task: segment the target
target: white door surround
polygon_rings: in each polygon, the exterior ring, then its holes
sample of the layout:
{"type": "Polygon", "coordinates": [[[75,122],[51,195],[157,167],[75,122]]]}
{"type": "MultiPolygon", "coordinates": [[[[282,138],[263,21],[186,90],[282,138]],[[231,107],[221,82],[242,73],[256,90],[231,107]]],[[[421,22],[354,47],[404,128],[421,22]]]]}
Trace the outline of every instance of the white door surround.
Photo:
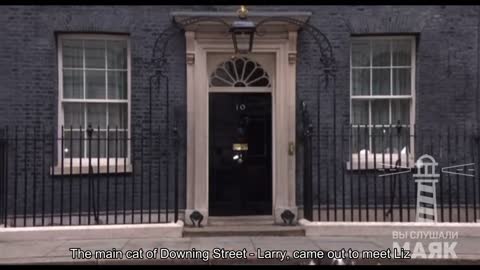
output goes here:
{"type": "MultiPolygon", "coordinates": [[[[296,101],[296,68],[297,28],[289,24],[275,22],[271,26],[267,24],[262,27],[260,36],[255,36],[253,50],[250,56],[255,59],[255,55],[272,55],[274,59],[273,63],[265,63],[273,68],[272,85],[272,180],[273,198],[272,213],[276,223],[283,223],[281,215],[286,209],[294,213],[297,220],[298,214],[295,197],[295,135],[296,127],[295,123],[296,101]]],[[[186,69],[187,87],[187,174],[185,222],[191,224],[189,216],[192,212],[197,211],[203,215],[203,224],[208,224],[208,201],[209,182],[208,172],[209,165],[208,156],[209,150],[208,117],[209,75],[207,66],[212,55],[224,54],[233,56],[233,45],[231,35],[225,32],[225,26],[218,23],[207,22],[191,25],[185,29],[187,65],[186,69]]],[[[180,21],[189,17],[197,17],[198,13],[190,12],[188,13],[174,13],[174,19],[180,21]]],[[[255,21],[264,17],[279,16],[278,13],[263,13],[256,16],[252,11],[248,17],[255,21]]],[[[237,18],[235,13],[213,13],[227,21],[237,18]]],[[[242,87],[237,87],[236,92],[250,89],[242,87]]],[[[289,13],[282,13],[281,16],[294,16],[289,13]]],[[[308,17],[301,13],[303,21],[308,17]]],[[[297,20],[300,14],[294,13],[297,20]]]]}

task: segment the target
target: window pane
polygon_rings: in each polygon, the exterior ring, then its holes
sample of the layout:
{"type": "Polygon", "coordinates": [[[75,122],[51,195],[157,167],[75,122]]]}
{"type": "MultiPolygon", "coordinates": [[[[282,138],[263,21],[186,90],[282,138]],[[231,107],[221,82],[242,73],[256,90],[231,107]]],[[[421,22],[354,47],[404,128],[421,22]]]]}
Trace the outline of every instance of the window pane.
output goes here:
{"type": "Polygon", "coordinates": [[[107,54],[108,68],[111,69],[127,69],[127,42],[123,40],[119,41],[107,41],[107,54]]]}
{"type": "Polygon", "coordinates": [[[96,129],[100,126],[100,128],[105,129],[106,127],[106,117],[107,117],[106,113],[106,109],[107,105],[105,104],[87,104],[87,125],[92,125],[93,128],[96,129]]]}
{"type": "Polygon", "coordinates": [[[105,68],[105,41],[93,40],[85,40],[85,64],[86,68],[105,68]]]}
{"type": "MultiPolygon", "coordinates": [[[[388,148],[390,143],[389,138],[389,132],[390,128],[386,126],[384,127],[380,127],[372,128],[372,146],[373,152],[378,153],[388,153],[388,148]]],[[[383,163],[382,161],[382,157],[378,158],[380,159],[376,158],[378,163],[383,163]]],[[[377,164],[377,167],[382,167],[381,165],[377,164]]],[[[385,159],[389,158],[385,156],[385,159]]]]}
{"type": "Polygon", "coordinates": [[[87,70],[86,73],[86,98],[89,99],[105,99],[106,85],[105,75],[105,71],[97,71],[87,70]]]}
{"type": "Polygon", "coordinates": [[[370,66],[370,50],[369,41],[360,40],[352,42],[352,66],[370,66]]]}
{"type": "Polygon", "coordinates": [[[108,142],[109,154],[112,159],[116,157],[120,158],[125,157],[127,153],[127,146],[128,144],[127,137],[128,132],[124,131],[118,131],[118,133],[114,131],[110,131],[108,136],[109,136],[108,142]],[[118,151],[118,156],[117,154],[118,151]]]}
{"type": "Polygon", "coordinates": [[[211,80],[211,86],[231,86],[231,84],[230,83],[226,83],[226,82],[217,78],[213,77],[211,80]]]}
{"type": "Polygon", "coordinates": [[[412,44],[410,40],[393,40],[392,42],[393,64],[395,66],[410,66],[411,64],[411,46],[412,44]]]}
{"type": "Polygon", "coordinates": [[[117,127],[120,129],[127,129],[128,117],[128,108],[127,104],[109,104],[109,125],[111,129],[115,129],[117,127]]]}
{"type": "Polygon", "coordinates": [[[363,100],[352,100],[352,123],[355,124],[363,125],[367,125],[369,120],[368,113],[368,107],[369,101],[363,100]]]}
{"type": "Polygon", "coordinates": [[[409,128],[405,127],[401,127],[399,130],[397,127],[388,125],[383,127],[372,128],[373,139],[372,142],[372,147],[376,153],[385,153],[385,159],[389,158],[390,150],[392,154],[398,153],[398,149],[402,150],[402,154],[406,152],[409,148],[410,143],[410,139],[409,128]]]}
{"type": "Polygon", "coordinates": [[[390,69],[373,69],[372,72],[372,94],[375,95],[390,95],[390,69]]]}
{"type": "Polygon", "coordinates": [[[82,68],[83,66],[82,40],[64,40],[62,41],[63,45],[62,51],[63,55],[63,67],[76,68],[82,68]]]}
{"type": "MultiPolygon", "coordinates": [[[[368,128],[364,126],[360,126],[362,127],[352,127],[352,141],[353,153],[359,153],[361,150],[363,155],[360,158],[360,162],[366,161],[365,156],[365,150],[369,150],[369,143],[368,128]]],[[[356,165],[355,163],[354,166],[356,165]]]]}
{"type": "Polygon", "coordinates": [[[102,158],[106,157],[106,131],[101,131],[100,133],[96,130],[92,133],[92,137],[91,141],[87,140],[86,143],[87,151],[86,156],[88,159],[91,155],[92,158],[98,158],[98,157],[102,158]],[[91,153],[90,150],[90,144],[91,146],[91,153]],[[100,153],[100,157],[99,155],[98,153],[100,153]]]}
{"type": "Polygon", "coordinates": [[[377,125],[385,125],[389,124],[389,100],[373,100],[371,101],[372,107],[372,124],[377,125]]]}
{"type": "Polygon", "coordinates": [[[397,134],[396,132],[396,128],[394,127],[386,127],[384,128],[385,136],[385,147],[384,151],[386,154],[390,154],[390,153],[394,154],[397,148],[395,138],[397,134]]]}
{"type": "Polygon", "coordinates": [[[84,129],[85,128],[84,115],[83,104],[73,103],[65,103],[63,104],[64,110],[64,128],[68,130],[71,126],[75,129],[79,129],[81,125],[84,129]]]}
{"type": "Polygon", "coordinates": [[[83,99],[83,71],[81,70],[65,70],[64,68],[63,73],[63,97],[66,98],[74,98],[83,99]]]}
{"type": "Polygon", "coordinates": [[[386,40],[373,40],[372,43],[372,66],[390,66],[390,41],[386,40]]]}
{"type": "Polygon", "coordinates": [[[370,69],[352,69],[352,94],[355,95],[370,95],[370,69]]]}
{"type": "Polygon", "coordinates": [[[108,71],[108,98],[111,99],[127,99],[127,72],[125,71],[108,71]]]}
{"type": "MultiPolygon", "coordinates": [[[[63,146],[64,158],[71,158],[69,157],[77,158],[81,157],[80,142],[80,133],[79,131],[75,131],[71,132],[66,130],[65,132],[64,130],[64,137],[63,146]]],[[[81,146],[85,145],[84,141],[81,146]]],[[[69,163],[64,165],[69,166],[69,163]]]]}
{"type": "Polygon", "coordinates": [[[408,125],[410,122],[410,100],[392,100],[392,124],[396,124],[398,123],[408,125]]]}
{"type": "MultiPolygon", "coordinates": [[[[402,128],[398,128],[394,127],[396,128],[392,128],[391,133],[392,131],[392,153],[396,153],[398,154],[399,152],[406,153],[407,149],[409,149],[409,139],[410,137],[409,132],[409,128],[401,127],[402,128]]],[[[404,162],[403,160],[402,163],[404,162]]]]}
{"type": "Polygon", "coordinates": [[[410,95],[411,91],[411,69],[409,68],[395,68],[392,70],[393,76],[393,95],[410,95]]]}

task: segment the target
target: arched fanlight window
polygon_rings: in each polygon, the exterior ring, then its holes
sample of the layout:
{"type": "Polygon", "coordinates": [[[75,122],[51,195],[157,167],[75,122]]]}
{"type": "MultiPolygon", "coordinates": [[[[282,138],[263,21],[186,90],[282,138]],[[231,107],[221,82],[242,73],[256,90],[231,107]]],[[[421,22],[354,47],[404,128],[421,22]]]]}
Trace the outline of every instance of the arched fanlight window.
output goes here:
{"type": "Polygon", "coordinates": [[[213,87],[271,87],[269,74],[265,71],[261,65],[245,57],[235,57],[220,64],[210,76],[210,86],[213,87]]]}

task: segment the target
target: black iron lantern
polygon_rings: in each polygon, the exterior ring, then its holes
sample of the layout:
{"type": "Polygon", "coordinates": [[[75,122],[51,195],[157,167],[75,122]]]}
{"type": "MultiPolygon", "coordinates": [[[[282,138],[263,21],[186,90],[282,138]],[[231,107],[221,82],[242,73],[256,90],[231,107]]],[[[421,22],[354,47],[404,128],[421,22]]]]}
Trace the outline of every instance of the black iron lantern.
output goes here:
{"type": "Polygon", "coordinates": [[[244,7],[246,6],[242,6],[238,11],[239,16],[239,20],[233,22],[231,26],[230,31],[232,34],[232,38],[234,46],[235,52],[236,54],[248,53],[252,51],[253,43],[254,36],[256,29],[255,23],[253,21],[247,20],[247,16],[248,10],[244,7]]]}

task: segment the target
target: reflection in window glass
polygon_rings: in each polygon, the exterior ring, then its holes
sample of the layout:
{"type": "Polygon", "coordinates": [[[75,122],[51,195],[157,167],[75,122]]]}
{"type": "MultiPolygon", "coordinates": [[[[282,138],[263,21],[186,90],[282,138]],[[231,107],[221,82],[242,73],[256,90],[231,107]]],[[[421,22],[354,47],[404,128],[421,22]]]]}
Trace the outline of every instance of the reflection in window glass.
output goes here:
{"type": "Polygon", "coordinates": [[[370,65],[370,41],[366,40],[356,40],[358,41],[353,41],[352,48],[352,66],[355,67],[369,67],[370,65]]]}
{"type": "Polygon", "coordinates": [[[371,44],[372,44],[372,66],[376,67],[383,66],[390,66],[390,40],[373,40],[371,44]]]}
{"type": "Polygon", "coordinates": [[[85,56],[85,67],[88,68],[101,68],[99,69],[105,68],[105,41],[101,40],[85,40],[84,42],[85,56]]]}

